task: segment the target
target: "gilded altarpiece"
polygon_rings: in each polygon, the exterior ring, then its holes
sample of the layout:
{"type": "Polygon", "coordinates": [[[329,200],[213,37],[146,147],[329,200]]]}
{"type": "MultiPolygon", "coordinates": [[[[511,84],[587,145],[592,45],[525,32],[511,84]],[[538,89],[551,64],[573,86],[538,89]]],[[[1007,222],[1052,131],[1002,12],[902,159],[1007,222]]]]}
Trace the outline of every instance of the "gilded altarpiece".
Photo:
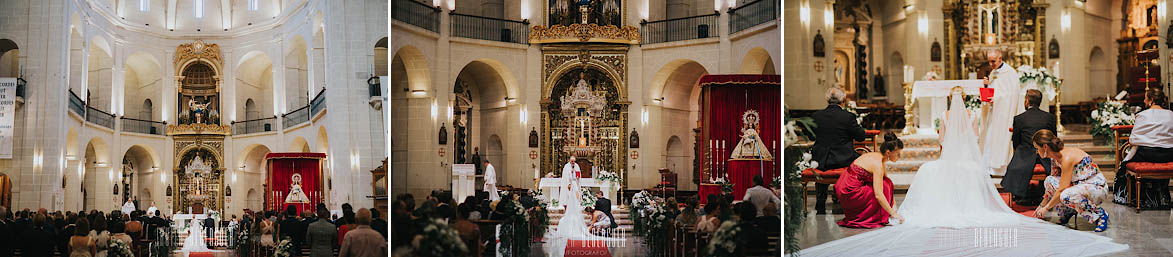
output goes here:
{"type": "Polygon", "coordinates": [[[1050,37],[1046,31],[1046,9],[1049,5],[1042,1],[977,0],[971,1],[961,0],[945,1],[943,8],[945,35],[943,54],[945,66],[943,76],[947,79],[967,79],[969,73],[974,73],[978,79],[983,78],[991,69],[986,61],[986,51],[997,50],[1004,52],[1004,61],[1013,66],[1030,65],[1034,67],[1044,67],[1047,59],[1045,52],[1045,39],[1050,37]]]}
{"type": "Polygon", "coordinates": [[[630,103],[627,94],[626,59],[627,45],[616,45],[593,44],[589,45],[548,45],[543,47],[542,65],[541,136],[540,144],[541,154],[541,170],[549,172],[559,170],[572,154],[579,159],[581,164],[585,158],[593,166],[601,170],[619,173],[626,181],[628,142],[628,110],[630,103]]]}
{"type": "Polygon", "coordinates": [[[174,140],[173,159],[177,161],[172,169],[172,202],[174,209],[187,213],[204,213],[208,210],[223,211],[225,202],[224,159],[224,138],[230,134],[230,127],[221,123],[219,111],[219,100],[222,87],[223,62],[221,58],[219,46],[197,40],[191,43],[182,44],[177,47],[174,62],[177,89],[175,101],[177,124],[169,124],[165,133],[174,140]]]}

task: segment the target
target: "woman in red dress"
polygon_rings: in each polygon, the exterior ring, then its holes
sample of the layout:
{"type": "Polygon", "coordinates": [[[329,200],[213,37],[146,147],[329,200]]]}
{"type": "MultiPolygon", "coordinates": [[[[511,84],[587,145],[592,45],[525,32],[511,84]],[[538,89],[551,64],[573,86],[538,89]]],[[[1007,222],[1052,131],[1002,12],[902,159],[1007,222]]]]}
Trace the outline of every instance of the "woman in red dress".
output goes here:
{"type": "Polygon", "coordinates": [[[904,218],[897,213],[897,209],[893,204],[893,184],[886,174],[886,167],[885,163],[898,160],[904,145],[892,132],[884,134],[884,141],[881,145],[879,151],[862,155],[855,160],[840,177],[835,185],[835,190],[845,215],[844,219],[837,222],[839,226],[854,228],[877,228],[888,224],[889,217],[895,218],[902,223],[904,218]]]}

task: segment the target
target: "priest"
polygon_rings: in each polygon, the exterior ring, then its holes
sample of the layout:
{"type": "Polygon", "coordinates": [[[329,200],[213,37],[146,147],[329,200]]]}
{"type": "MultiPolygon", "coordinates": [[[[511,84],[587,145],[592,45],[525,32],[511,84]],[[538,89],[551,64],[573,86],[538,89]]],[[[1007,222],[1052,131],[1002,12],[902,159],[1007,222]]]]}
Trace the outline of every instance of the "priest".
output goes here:
{"type": "Polygon", "coordinates": [[[495,201],[500,200],[500,196],[498,193],[496,186],[496,177],[494,168],[488,159],[484,159],[484,167],[485,171],[483,176],[484,180],[483,190],[489,194],[489,201],[495,201]]]}
{"type": "Polygon", "coordinates": [[[983,82],[986,87],[992,87],[995,93],[985,115],[986,119],[981,138],[983,153],[994,173],[998,175],[1003,175],[1012,154],[1011,144],[1011,128],[1014,116],[1024,112],[1023,102],[1021,94],[1022,89],[1019,74],[1010,65],[1003,62],[1002,53],[997,50],[987,52],[987,61],[993,69],[983,82]]]}
{"type": "Polygon", "coordinates": [[[581,170],[576,161],[576,157],[572,155],[562,169],[562,178],[567,188],[560,194],[560,203],[565,207],[569,205],[581,205],[581,191],[579,183],[579,179],[581,176],[581,170]]]}

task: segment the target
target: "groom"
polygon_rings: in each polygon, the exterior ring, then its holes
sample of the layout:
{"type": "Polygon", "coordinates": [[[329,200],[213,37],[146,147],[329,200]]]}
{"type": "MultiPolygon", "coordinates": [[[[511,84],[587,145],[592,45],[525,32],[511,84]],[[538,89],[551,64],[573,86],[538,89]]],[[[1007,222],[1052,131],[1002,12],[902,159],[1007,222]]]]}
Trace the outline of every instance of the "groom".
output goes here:
{"type": "Polygon", "coordinates": [[[1030,188],[1030,181],[1036,164],[1041,164],[1048,172],[1052,162],[1040,159],[1032,142],[1032,138],[1035,132],[1045,129],[1056,132],[1056,121],[1055,116],[1039,109],[1042,98],[1041,90],[1029,89],[1025,95],[1025,104],[1029,108],[1024,112],[1014,117],[1013,124],[1013,135],[1012,139],[1014,150],[1013,157],[1006,168],[1006,173],[1000,184],[1018,199],[1018,204],[1025,206],[1035,206],[1041,199],[1044,191],[1039,188],[1030,188]]]}
{"type": "Polygon", "coordinates": [[[1010,144],[1011,134],[1009,130],[1014,116],[1023,112],[1022,102],[1020,94],[1021,86],[1019,80],[1020,76],[1010,65],[1003,62],[1001,51],[993,50],[987,53],[987,60],[993,71],[983,81],[986,87],[994,87],[994,94],[989,111],[986,115],[985,126],[982,131],[981,144],[983,148],[983,155],[988,160],[988,164],[995,174],[1004,174],[1006,166],[1010,159],[1012,150],[1010,144]]]}

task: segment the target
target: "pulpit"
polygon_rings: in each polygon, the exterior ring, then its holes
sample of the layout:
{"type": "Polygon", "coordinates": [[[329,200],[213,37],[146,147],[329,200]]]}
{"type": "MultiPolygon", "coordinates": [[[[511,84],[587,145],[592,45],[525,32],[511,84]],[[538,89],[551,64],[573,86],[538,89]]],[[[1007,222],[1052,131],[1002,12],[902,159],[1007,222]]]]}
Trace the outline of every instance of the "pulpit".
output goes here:
{"type": "Polygon", "coordinates": [[[461,202],[466,198],[475,194],[475,164],[452,164],[452,192],[454,200],[461,202]]]}

